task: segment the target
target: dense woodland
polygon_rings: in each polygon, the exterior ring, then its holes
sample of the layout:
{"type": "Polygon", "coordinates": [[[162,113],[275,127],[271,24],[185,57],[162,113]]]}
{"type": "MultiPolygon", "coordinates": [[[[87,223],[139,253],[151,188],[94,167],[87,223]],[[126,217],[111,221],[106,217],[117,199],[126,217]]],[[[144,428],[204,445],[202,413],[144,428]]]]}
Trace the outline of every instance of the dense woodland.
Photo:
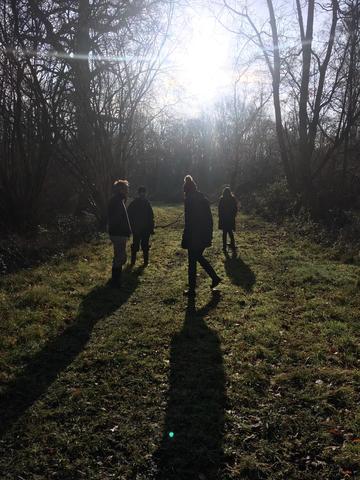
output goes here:
{"type": "Polygon", "coordinates": [[[217,197],[223,185],[229,183],[245,205],[262,196],[277,205],[282,202],[281,211],[295,213],[306,210],[315,218],[332,218],[340,212],[356,211],[359,207],[360,189],[360,0],[294,1],[292,18],[281,15],[281,7],[271,0],[263,3],[268,22],[262,24],[255,14],[237,2],[223,1],[240,49],[252,50],[246,65],[239,66],[239,74],[232,92],[196,118],[182,117],[157,101],[159,77],[164,74],[164,63],[171,52],[167,44],[168,33],[180,6],[176,1],[154,0],[115,1],[105,0],[54,1],[2,0],[0,14],[0,201],[2,230],[7,231],[49,222],[61,214],[77,215],[85,211],[95,215],[100,226],[106,223],[106,207],[114,179],[127,176],[133,186],[145,183],[153,199],[172,201],[181,200],[181,184],[184,174],[192,173],[202,189],[212,198],[217,197]],[[268,80],[256,91],[242,88],[241,77],[253,64],[262,65],[268,80]]]}

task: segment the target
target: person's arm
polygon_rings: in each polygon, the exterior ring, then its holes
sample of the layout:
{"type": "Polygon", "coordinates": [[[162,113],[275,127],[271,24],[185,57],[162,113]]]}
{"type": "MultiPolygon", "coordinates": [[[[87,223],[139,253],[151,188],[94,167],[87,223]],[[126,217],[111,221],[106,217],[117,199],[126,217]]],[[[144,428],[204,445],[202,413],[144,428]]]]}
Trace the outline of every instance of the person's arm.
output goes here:
{"type": "MultiPolygon", "coordinates": [[[[131,229],[132,227],[133,229],[134,215],[134,199],[129,205],[127,208],[127,213],[131,229]]],[[[125,208],[127,207],[124,204],[125,208]]]]}
{"type": "Polygon", "coordinates": [[[150,233],[153,234],[154,234],[154,213],[151,205],[149,201],[148,206],[148,213],[149,217],[150,233]]]}
{"type": "Polygon", "coordinates": [[[218,210],[219,220],[223,220],[224,214],[225,211],[226,213],[226,203],[222,197],[221,199],[220,197],[218,210]]]}
{"type": "Polygon", "coordinates": [[[204,205],[204,213],[206,230],[204,232],[206,236],[204,239],[206,245],[210,246],[212,242],[213,230],[213,219],[209,201],[205,198],[204,205]]]}
{"type": "Polygon", "coordinates": [[[207,200],[207,203],[208,217],[209,227],[211,231],[211,237],[212,239],[213,227],[213,218],[211,210],[210,204],[207,200]]]}
{"type": "Polygon", "coordinates": [[[124,234],[126,231],[126,236],[130,237],[130,236],[132,232],[131,226],[129,218],[128,213],[125,202],[124,200],[121,202],[123,207],[122,216],[124,228],[124,234]]]}
{"type": "Polygon", "coordinates": [[[188,248],[188,239],[189,219],[189,212],[187,202],[185,199],[184,206],[184,227],[181,244],[182,248],[188,248]]]}

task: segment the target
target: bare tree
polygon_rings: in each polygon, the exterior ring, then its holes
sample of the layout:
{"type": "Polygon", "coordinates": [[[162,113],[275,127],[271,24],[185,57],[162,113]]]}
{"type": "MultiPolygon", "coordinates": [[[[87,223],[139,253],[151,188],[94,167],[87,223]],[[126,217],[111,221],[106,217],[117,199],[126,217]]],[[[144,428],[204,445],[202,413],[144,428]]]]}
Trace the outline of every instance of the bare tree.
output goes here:
{"type": "MultiPolygon", "coordinates": [[[[272,0],[266,1],[268,15],[267,24],[257,25],[255,17],[249,13],[246,7],[238,8],[224,0],[225,7],[242,21],[242,35],[260,51],[271,75],[273,100],[277,134],[282,162],[290,190],[300,195],[304,204],[316,213],[319,207],[316,184],[324,167],[338,150],[347,137],[349,128],[349,122],[353,124],[358,114],[353,112],[345,128],[343,115],[337,116],[331,109],[333,99],[343,87],[341,83],[344,63],[345,49],[341,53],[341,58],[336,71],[332,72],[333,61],[336,54],[334,46],[339,32],[339,23],[340,1],[331,0],[330,4],[309,0],[305,2],[295,1],[298,35],[298,41],[290,45],[289,36],[279,30],[282,19],[277,14],[272,0]],[[334,138],[333,131],[326,132],[325,116],[332,116],[332,123],[337,123],[337,132],[334,138]],[[292,98],[293,111],[289,111],[288,105],[282,103],[283,97],[292,98]],[[319,148],[322,138],[327,138],[326,148],[319,148]],[[319,18],[323,19],[322,31],[320,35],[320,22],[319,18]]],[[[352,82],[350,74],[348,81],[352,82]]]]}
{"type": "Polygon", "coordinates": [[[61,70],[57,70],[57,76],[49,77],[49,71],[55,72],[52,60],[48,59],[39,62],[29,53],[37,50],[39,43],[38,39],[39,29],[37,23],[29,25],[30,19],[20,3],[12,1],[6,1],[1,11],[0,32],[0,149],[0,183],[3,214],[9,224],[18,227],[23,227],[36,221],[39,200],[56,139],[49,119],[58,114],[58,99],[62,86],[63,78],[61,70]],[[28,28],[32,29],[32,42],[28,38],[28,28]]]}
{"type": "Polygon", "coordinates": [[[126,175],[133,136],[133,121],[135,113],[148,93],[160,67],[162,50],[171,16],[171,5],[164,22],[161,8],[163,2],[150,0],[133,3],[80,0],[76,6],[71,2],[38,2],[28,0],[34,20],[41,25],[44,47],[50,55],[55,55],[67,68],[71,94],[66,101],[67,109],[57,122],[61,121],[61,148],[59,158],[69,166],[80,182],[101,224],[105,222],[107,202],[112,182],[116,177],[126,175]]]}

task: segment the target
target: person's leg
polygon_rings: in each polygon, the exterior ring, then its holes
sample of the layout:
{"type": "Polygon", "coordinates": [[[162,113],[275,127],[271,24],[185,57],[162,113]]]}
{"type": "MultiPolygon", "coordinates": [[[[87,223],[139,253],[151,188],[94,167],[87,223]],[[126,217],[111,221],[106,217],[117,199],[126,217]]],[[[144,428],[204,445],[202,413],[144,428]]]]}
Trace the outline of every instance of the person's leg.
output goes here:
{"type": "Polygon", "coordinates": [[[132,266],[135,265],[136,261],[136,256],[140,246],[140,236],[136,234],[133,234],[133,242],[131,246],[131,264],[132,266]]]}
{"type": "Polygon", "coordinates": [[[149,244],[150,234],[148,233],[144,233],[141,238],[141,247],[143,252],[144,266],[147,266],[149,262],[149,244]]]}
{"type": "Polygon", "coordinates": [[[204,269],[208,275],[209,275],[212,280],[211,288],[214,288],[220,283],[221,279],[216,273],[215,271],[208,260],[204,258],[203,253],[203,251],[200,251],[197,256],[197,260],[204,269]]]}
{"type": "Polygon", "coordinates": [[[224,252],[226,252],[227,248],[225,247],[227,247],[226,243],[227,237],[227,233],[226,229],[223,229],[222,232],[223,249],[224,252]]]}
{"type": "Polygon", "coordinates": [[[230,244],[231,247],[234,252],[236,250],[234,234],[232,230],[229,230],[230,244]]]}
{"type": "Polygon", "coordinates": [[[195,296],[196,282],[196,270],[197,256],[197,252],[194,251],[190,249],[188,249],[188,289],[185,293],[189,295],[190,296],[195,296]]]}
{"type": "Polygon", "coordinates": [[[113,248],[114,252],[112,267],[112,277],[111,281],[113,285],[120,286],[121,284],[122,267],[126,260],[126,242],[127,238],[120,236],[111,236],[111,240],[113,244],[113,248]]]}
{"type": "Polygon", "coordinates": [[[127,241],[127,237],[125,237],[121,236],[119,242],[119,252],[121,264],[121,267],[125,264],[127,260],[126,247],[127,241]]]}

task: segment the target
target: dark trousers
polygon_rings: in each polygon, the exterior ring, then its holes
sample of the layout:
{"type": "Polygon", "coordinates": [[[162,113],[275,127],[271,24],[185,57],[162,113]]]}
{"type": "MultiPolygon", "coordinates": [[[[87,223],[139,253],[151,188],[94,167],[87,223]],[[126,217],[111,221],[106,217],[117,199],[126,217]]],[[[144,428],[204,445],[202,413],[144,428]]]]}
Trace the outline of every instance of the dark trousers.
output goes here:
{"type": "Polygon", "coordinates": [[[210,263],[205,259],[203,255],[204,249],[200,250],[196,250],[188,249],[188,278],[189,290],[194,291],[196,287],[196,281],[197,261],[201,265],[206,272],[211,278],[213,280],[217,279],[217,275],[210,263]]]}
{"type": "Polygon", "coordinates": [[[223,239],[223,249],[226,249],[227,241],[227,233],[229,236],[230,240],[230,244],[232,248],[235,248],[235,242],[234,235],[232,230],[223,229],[222,237],[223,239]]]}
{"type": "Polygon", "coordinates": [[[133,236],[132,251],[137,253],[140,249],[140,245],[143,252],[148,252],[149,250],[149,245],[150,233],[148,232],[144,232],[146,233],[136,234],[134,232],[133,236]]]}

